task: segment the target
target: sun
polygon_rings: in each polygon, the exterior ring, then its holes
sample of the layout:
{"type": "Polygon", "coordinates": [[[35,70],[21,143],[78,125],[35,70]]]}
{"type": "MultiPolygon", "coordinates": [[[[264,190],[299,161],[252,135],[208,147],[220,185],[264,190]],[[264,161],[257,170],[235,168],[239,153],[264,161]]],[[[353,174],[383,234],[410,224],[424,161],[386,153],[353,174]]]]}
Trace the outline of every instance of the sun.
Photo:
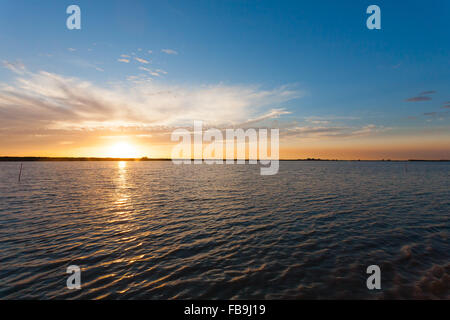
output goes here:
{"type": "Polygon", "coordinates": [[[110,146],[108,154],[109,157],[118,158],[138,158],[139,156],[139,151],[137,147],[131,143],[123,141],[121,141],[110,146]]]}

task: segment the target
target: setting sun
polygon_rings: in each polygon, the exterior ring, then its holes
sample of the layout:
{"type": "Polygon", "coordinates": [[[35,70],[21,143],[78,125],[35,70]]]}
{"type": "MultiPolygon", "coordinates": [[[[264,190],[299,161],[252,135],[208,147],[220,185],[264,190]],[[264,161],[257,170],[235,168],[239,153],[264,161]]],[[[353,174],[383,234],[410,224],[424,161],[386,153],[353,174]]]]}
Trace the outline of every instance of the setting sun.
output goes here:
{"type": "Polygon", "coordinates": [[[122,141],[111,145],[108,151],[108,155],[109,157],[120,158],[136,158],[140,157],[139,151],[137,147],[131,143],[122,141]]]}

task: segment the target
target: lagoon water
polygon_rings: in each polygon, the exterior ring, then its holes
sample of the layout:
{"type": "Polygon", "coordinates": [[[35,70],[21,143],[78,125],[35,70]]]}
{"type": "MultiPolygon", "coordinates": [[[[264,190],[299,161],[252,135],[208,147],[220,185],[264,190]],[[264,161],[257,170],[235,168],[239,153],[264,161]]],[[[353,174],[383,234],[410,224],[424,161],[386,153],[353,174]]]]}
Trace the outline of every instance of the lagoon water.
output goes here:
{"type": "Polygon", "coordinates": [[[320,299],[381,299],[450,298],[450,162],[281,162],[279,174],[272,176],[261,176],[257,165],[175,165],[168,161],[155,162],[24,162],[21,183],[17,181],[20,162],[0,162],[0,299],[77,299],[320,299]],[[366,286],[366,267],[373,264],[381,267],[381,290],[369,291],[366,286]],[[78,265],[81,269],[81,290],[68,290],[66,268],[70,265],[78,265]]]}

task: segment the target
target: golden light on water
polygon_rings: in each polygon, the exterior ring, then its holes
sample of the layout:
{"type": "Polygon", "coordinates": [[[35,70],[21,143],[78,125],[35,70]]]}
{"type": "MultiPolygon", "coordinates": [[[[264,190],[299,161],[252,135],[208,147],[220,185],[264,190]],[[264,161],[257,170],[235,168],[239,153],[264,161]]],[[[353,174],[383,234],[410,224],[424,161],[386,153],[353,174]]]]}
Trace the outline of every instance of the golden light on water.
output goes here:
{"type": "Polygon", "coordinates": [[[117,163],[118,167],[118,173],[116,181],[116,199],[115,204],[117,209],[123,209],[123,205],[124,207],[128,201],[129,195],[127,188],[128,184],[127,173],[127,161],[120,161],[117,163]]]}

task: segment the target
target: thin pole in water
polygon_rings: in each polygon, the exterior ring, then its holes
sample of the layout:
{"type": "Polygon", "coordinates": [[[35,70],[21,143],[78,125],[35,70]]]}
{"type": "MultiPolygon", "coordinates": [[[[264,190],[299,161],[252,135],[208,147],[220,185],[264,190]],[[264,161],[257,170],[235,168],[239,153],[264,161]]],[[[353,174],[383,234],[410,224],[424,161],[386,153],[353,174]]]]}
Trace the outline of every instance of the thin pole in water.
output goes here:
{"type": "Polygon", "coordinates": [[[18,180],[19,183],[21,179],[22,168],[23,164],[21,163],[19,175],[18,180]]]}

